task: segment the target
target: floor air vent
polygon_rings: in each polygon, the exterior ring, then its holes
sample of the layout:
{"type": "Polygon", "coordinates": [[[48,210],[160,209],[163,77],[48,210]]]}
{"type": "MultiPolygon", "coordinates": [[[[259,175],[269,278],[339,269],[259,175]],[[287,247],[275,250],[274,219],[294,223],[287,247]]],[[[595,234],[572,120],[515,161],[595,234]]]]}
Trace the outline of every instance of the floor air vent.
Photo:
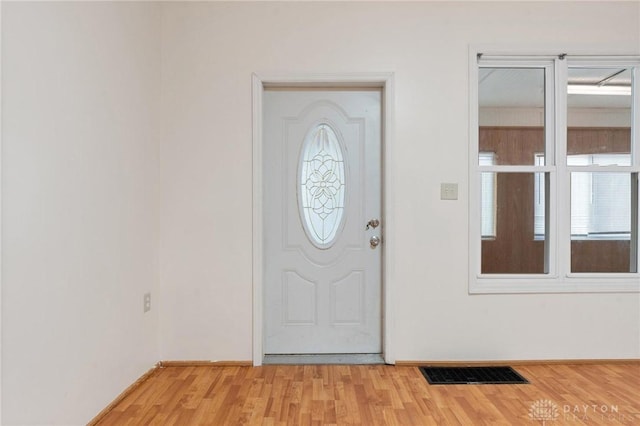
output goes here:
{"type": "Polygon", "coordinates": [[[420,370],[430,384],[434,385],[455,384],[528,384],[529,382],[512,368],[507,366],[491,367],[420,367],[420,370]]]}

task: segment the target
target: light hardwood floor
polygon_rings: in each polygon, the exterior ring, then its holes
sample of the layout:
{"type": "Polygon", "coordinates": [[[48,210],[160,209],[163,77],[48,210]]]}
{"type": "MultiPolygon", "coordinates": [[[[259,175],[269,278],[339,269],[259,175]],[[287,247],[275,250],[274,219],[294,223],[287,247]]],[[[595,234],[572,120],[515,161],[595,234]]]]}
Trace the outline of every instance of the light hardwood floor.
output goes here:
{"type": "Polygon", "coordinates": [[[563,364],[519,366],[514,368],[531,382],[527,385],[458,385],[436,386],[429,385],[415,366],[336,366],[324,365],[247,367],[237,366],[225,367],[207,366],[158,368],[150,377],[110,411],[98,424],[102,426],[113,425],[330,425],[537,425],[546,420],[546,425],[640,425],[640,363],[572,365],[563,364]],[[533,404],[550,407],[551,411],[532,411],[533,404]]]}

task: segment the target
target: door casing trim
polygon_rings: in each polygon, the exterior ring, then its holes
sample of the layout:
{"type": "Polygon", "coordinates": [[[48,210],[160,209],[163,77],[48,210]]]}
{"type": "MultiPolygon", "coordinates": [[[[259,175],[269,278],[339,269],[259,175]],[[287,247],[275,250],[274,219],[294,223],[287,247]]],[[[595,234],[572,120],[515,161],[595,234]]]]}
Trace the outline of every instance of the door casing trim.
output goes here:
{"type": "Polygon", "coordinates": [[[263,238],[264,234],[263,213],[263,193],[262,189],[263,177],[263,95],[265,88],[283,87],[318,88],[351,88],[376,87],[382,89],[382,210],[384,222],[382,265],[382,328],[383,358],[387,364],[395,364],[394,337],[394,321],[395,317],[394,292],[395,275],[394,266],[394,253],[395,219],[393,193],[393,160],[395,108],[394,73],[292,74],[261,74],[253,73],[252,78],[252,237],[252,286],[253,312],[252,328],[252,360],[254,366],[262,366],[264,341],[264,316],[263,303],[264,257],[263,238]]]}

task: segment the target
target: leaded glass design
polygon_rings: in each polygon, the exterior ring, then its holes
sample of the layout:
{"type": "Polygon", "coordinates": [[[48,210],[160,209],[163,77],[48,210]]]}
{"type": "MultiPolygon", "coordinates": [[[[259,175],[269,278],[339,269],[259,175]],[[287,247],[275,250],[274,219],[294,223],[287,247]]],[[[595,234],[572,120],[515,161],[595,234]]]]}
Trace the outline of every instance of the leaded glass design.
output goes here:
{"type": "Polygon", "coordinates": [[[319,248],[329,248],[335,240],[343,218],[345,198],[345,166],[343,152],[336,133],[328,123],[322,123],[312,128],[307,135],[301,152],[299,170],[299,201],[302,221],[307,235],[312,243],[319,248]]]}

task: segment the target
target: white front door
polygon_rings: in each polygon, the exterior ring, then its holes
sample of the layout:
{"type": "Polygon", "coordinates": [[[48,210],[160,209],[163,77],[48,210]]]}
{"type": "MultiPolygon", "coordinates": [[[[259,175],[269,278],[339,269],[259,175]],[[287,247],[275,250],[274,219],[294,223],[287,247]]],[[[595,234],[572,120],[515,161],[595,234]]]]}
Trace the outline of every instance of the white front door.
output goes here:
{"type": "Polygon", "coordinates": [[[381,239],[381,91],[373,89],[333,90],[315,89],[265,90],[263,107],[264,153],[264,270],[265,354],[381,353],[381,239]]]}

